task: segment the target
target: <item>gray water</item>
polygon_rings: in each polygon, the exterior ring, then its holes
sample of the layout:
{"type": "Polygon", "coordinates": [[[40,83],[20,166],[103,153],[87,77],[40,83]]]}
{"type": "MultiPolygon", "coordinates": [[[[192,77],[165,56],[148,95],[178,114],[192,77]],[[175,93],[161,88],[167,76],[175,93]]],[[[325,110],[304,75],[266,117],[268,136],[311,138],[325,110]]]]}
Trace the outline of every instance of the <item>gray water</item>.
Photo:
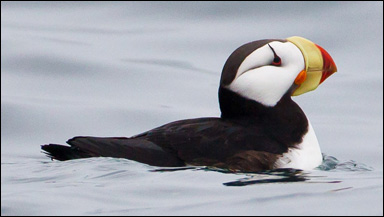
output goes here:
{"type": "Polygon", "coordinates": [[[383,215],[383,2],[128,2],[1,2],[1,215],[383,215]],[[295,35],[305,37],[322,46],[331,54],[339,70],[316,90],[294,99],[306,113],[316,132],[325,160],[321,167],[311,171],[279,171],[257,174],[230,173],[209,168],[185,168],[181,170],[167,170],[123,159],[103,158],[82,159],[64,162],[52,161],[41,153],[40,145],[48,143],[62,143],[75,136],[130,136],[175,120],[219,115],[217,91],[222,67],[230,53],[244,43],[265,38],[286,38],[295,35]]]}

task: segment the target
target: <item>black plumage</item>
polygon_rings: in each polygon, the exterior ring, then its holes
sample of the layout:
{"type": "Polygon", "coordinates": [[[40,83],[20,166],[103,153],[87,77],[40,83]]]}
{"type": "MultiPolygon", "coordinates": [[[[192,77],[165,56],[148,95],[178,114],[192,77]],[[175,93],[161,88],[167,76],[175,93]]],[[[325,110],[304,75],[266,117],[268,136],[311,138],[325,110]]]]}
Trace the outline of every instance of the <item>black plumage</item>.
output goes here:
{"type": "MultiPolygon", "coordinates": [[[[288,92],[275,107],[266,107],[254,101],[245,99],[232,92],[223,89],[221,94],[233,98],[230,104],[237,111],[242,111],[235,115],[229,115],[225,113],[223,118],[203,118],[184,120],[173,122],[129,138],[121,137],[108,138],[86,137],[76,137],[66,141],[70,146],[51,144],[42,146],[49,156],[58,160],[65,160],[90,157],[108,157],[125,158],[155,166],[174,167],[187,165],[200,165],[224,168],[232,170],[253,171],[272,169],[275,160],[289,149],[300,143],[308,127],[308,122],[303,112],[291,99],[288,92]],[[243,109],[235,104],[244,105],[243,109]]],[[[232,108],[223,108],[221,103],[224,112],[232,108]]]]}
{"type": "Polygon", "coordinates": [[[42,148],[51,158],[59,160],[66,160],[91,157],[108,157],[125,158],[155,166],[172,167],[190,165],[211,166],[233,170],[250,171],[257,171],[269,169],[273,169],[274,163],[278,158],[290,148],[295,147],[302,141],[303,136],[308,130],[308,122],[306,116],[297,104],[290,98],[295,86],[291,87],[275,106],[271,107],[266,106],[253,100],[247,99],[225,87],[230,84],[235,77],[237,69],[246,56],[258,48],[271,42],[273,40],[262,40],[246,44],[234,51],[224,66],[219,89],[219,99],[222,116],[215,118],[202,118],[176,121],[159,127],[129,138],[121,137],[108,138],[86,137],[76,137],[66,141],[70,146],[54,144],[43,145],[42,148]]]}

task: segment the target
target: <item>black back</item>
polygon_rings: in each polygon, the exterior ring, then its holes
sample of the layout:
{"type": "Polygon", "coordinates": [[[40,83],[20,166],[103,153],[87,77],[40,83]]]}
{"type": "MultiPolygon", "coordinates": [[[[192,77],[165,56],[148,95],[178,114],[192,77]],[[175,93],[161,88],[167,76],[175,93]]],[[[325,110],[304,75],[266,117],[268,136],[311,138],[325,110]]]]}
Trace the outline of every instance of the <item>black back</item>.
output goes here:
{"type": "Polygon", "coordinates": [[[64,160],[86,157],[112,157],[125,158],[156,166],[182,166],[188,164],[193,165],[212,166],[234,170],[249,171],[256,171],[268,169],[272,169],[276,159],[290,147],[294,147],[302,141],[302,136],[307,132],[308,122],[303,112],[291,99],[289,94],[285,95],[275,107],[266,107],[256,102],[243,98],[228,90],[223,88],[221,96],[230,98],[232,103],[228,105],[222,104],[223,110],[223,118],[202,118],[177,121],[167,124],[130,138],[108,138],[86,137],[75,137],[67,142],[71,147],[52,144],[43,146],[43,150],[47,151],[53,159],[64,160]],[[67,150],[63,151],[64,146],[67,150]],[[66,153],[64,158],[61,156],[66,153]],[[230,111],[238,111],[236,113],[230,111]]]}

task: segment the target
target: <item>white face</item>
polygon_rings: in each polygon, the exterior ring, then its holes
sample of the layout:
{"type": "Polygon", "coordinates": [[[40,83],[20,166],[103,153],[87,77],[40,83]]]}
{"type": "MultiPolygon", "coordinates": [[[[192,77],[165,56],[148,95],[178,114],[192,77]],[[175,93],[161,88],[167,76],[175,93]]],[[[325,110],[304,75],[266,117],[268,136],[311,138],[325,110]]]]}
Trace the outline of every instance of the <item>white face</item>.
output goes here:
{"type": "Polygon", "coordinates": [[[267,106],[274,106],[289,89],[293,84],[296,77],[305,67],[305,63],[304,58],[299,48],[290,42],[282,42],[274,41],[257,49],[245,58],[238,69],[235,79],[226,87],[246,98],[254,100],[267,106]],[[270,47],[272,47],[276,54],[281,60],[281,66],[276,66],[271,64],[274,58],[274,53],[270,47]]]}

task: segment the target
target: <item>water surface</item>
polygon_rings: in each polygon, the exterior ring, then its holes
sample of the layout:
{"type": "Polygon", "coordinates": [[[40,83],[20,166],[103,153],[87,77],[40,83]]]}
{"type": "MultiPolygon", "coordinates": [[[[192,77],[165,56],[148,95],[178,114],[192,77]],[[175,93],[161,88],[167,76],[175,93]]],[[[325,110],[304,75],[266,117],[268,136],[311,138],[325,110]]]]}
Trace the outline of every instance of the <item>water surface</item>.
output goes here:
{"type": "Polygon", "coordinates": [[[383,215],[383,6],[381,2],[120,2],[1,2],[1,215],[383,215]],[[258,174],[230,173],[212,168],[184,168],[180,170],[166,170],[123,159],[102,158],[84,159],[64,162],[52,161],[41,153],[40,145],[48,143],[62,143],[75,136],[131,136],[172,121],[188,118],[219,116],[217,93],[221,70],[227,57],[242,44],[263,38],[286,38],[295,35],[303,36],[321,45],[333,56],[339,70],[315,91],[295,98],[310,119],[326,159],[321,167],[312,171],[270,171],[258,174]]]}

